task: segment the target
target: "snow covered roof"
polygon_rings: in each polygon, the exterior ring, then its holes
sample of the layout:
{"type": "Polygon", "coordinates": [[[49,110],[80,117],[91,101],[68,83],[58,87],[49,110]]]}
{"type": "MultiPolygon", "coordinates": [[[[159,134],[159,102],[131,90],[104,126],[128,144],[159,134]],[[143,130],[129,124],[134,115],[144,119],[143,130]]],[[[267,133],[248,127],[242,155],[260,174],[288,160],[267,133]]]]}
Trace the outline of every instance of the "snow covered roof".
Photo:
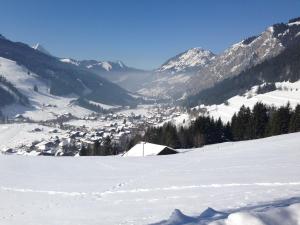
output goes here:
{"type": "Polygon", "coordinates": [[[133,147],[122,156],[127,157],[129,157],[134,156],[132,157],[145,156],[163,155],[170,154],[174,154],[179,153],[175,150],[167,146],[149,143],[147,142],[140,142],[133,147]]]}

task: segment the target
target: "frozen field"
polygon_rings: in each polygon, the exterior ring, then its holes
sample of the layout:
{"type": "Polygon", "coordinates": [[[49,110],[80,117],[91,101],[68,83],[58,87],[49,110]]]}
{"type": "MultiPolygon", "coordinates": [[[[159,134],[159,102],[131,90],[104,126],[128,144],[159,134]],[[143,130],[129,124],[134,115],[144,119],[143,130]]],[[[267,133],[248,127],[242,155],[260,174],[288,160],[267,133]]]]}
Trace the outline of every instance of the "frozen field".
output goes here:
{"type": "MultiPolygon", "coordinates": [[[[277,210],[275,201],[285,201],[293,205],[287,207],[288,212],[299,212],[299,208],[300,184],[300,133],[294,133],[260,140],[218,144],[175,155],[139,158],[107,157],[50,157],[10,156],[0,155],[0,224],[7,225],[100,225],[135,225],[155,223],[167,219],[176,208],[188,215],[196,217],[209,206],[222,212],[269,203],[268,210],[272,213],[277,210]]],[[[248,223],[232,223],[222,222],[214,224],[223,224],[264,225],[264,223],[254,223],[248,215],[241,215],[248,223]]],[[[174,220],[162,224],[176,225],[181,217],[177,211],[174,220]]],[[[299,215],[293,219],[294,223],[288,224],[299,224],[299,215]]]]}

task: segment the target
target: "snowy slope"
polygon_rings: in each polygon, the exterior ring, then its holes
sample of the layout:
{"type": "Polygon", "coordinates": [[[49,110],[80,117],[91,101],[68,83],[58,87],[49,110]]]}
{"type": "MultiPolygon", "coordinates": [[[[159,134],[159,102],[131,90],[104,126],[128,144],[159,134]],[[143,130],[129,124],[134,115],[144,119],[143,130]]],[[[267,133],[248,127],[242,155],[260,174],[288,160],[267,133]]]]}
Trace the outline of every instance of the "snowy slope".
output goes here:
{"type": "Polygon", "coordinates": [[[288,199],[265,203],[264,204],[248,207],[238,209],[227,212],[220,212],[215,210],[209,207],[198,216],[188,216],[184,214],[178,209],[174,210],[169,219],[156,223],[150,225],[201,225],[205,224],[214,225],[280,225],[284,224],[295,225],[299,223],[300,217],[300,198],[292,198],[288,199]]]}
{"type": "Polygon", "coordinates": [[[22,65],[42,79],[46,79],[48,85],[52,94],[58,96],[76,95],[79,97],[105,104],[112,104],[131,105],[136,103],[137,99],[132,98],[127,91],[120,87],[90,71],[82,69],[70,64],[61,62],[58,58],[44,54],[21,42],[15,42],[0,38],[0,55],[1,57],[15,61],[18,65],[22,65]],[[89,92],[86,91],[88,88],[89,92]]]}
{"type": "Polygon", "coordinates": [[[78,66],[79,65],[79,61],[77,60],[72,59],[68,58],[63,58],[59,60],[62,62],[72,64],[78,66]]]}
{"type": "MultiPolygon", "coordinates": [[[[58,134],[51,134],[50,130],[53,130],[53,128],[36,124],[32,123],[22,123],[20,124],[1,124],[0,127],[0,151],[4,149],[12,148],[16,148],[21,146],[24,145],[29,145],[29,146],[35,141],[49,140],[49,139],[58,134]],[[33,132],[35,128],[39,128],[43,131],[37,132],[33,132]]],[[[56,128],[58,130],[60,134],[64,134],[66,132],[56,128]]]]}
{"type": "Polygon", "coordinates": [[[203,105],[195,108],[206,108],[210,116],[217,118],[221,117],[222,121],[230,121],[234,113],[238,112],[241,106],[244,105],[252,109],[257,102],[261,102],[267,105],[271,106],[273,105],[277,107],[283,106],[289,103],[294,108],[298,104],[300,104],[300,81],[298,81],[293,83],[289,82],[275,82],[277,90],[269,92],[262,94],[256,94],[257,86],[252,87],[252,89],[241,96],[235,96],[227,100],[228,104],[225,104],[206,106],[203,105]]]}
{"type": "MultiPolygon", "coordinates": [[[[137,225],[155,223],[167,218],[176,208],[194,218],[209,207],[221,212],[230,213],[235,216],[228,217],[246,218],[243,223],[224,223],[226,224],[263,225],[271,223],[255,223],[252,217],[246,214],[233,214],[243,209],[253,215],[251,208],[263,207],[268,214],[274,216],[274,210],[284,209],[278,208],[279,202],[290,214],[278,214],[278,217],[282,216],[293,225],[299,224],[298,208],[299,198],[290,199],[300,195],[299,162],[300,158],[299,143],[300,133],[295,133],[264,139],[232,143],[226,143],[208,146],[179,154],[167,156],[157,156],[141,158],[111,157],[90,157],[60,158],[12,156],[0,155],[0,224],[17,225],[21,224],[32,225],[40,224],[47,225],[55,225],[59,224],[70,225],[78,224],[91,225],[102,224],[137,225]],[[289,208],[287,202],[295,204],[289,208]]],[[[208,210],[206,216],[213,215],[214,210],[208,210]]],[[[177,211],[174,218],[183,218],[177,211]]],[[[168,223],[174,225],[179,223],[168,223]]],[[[225,224],[221,222],[216,224],[225,224]]]]}
{"type": "Polygon", "coordinates": [[[178,72],[182,72],[190,68],[197,67],[207,67],[215,57],[214,53],[211,52],[202,48],[192,48],[172,58],[162,65],[157,71],[158,72],[169,72],[173,73],[178,72]]]}
{"type": "Polygon", "coordinates": [[[77,99],[76,96],[62,97],[56,96],[49,94],[49,86],[47,81],[43,80],[33,73],[29,71],[25,68],[16,64],[16,62],[0,57],[0,72],[6,79],[17,87],[20,92],[29,98],[32,107],[27,107],[17,104],[13,104],[1,109],[4,114],[5,115],[13,117],[17,114],[21,114],[34,120],[42,120],[55,119],[59,115],[66,113],[71,113],[76,116],[81,117],[87,115],[91,113],[91,111],[78,106],[71,103],[71,101],[77,99]],[[34,92],[34,85],[38,86],[38,92],[34,92]],[[53,106],[49,106],[50,103],[53,106]]]}

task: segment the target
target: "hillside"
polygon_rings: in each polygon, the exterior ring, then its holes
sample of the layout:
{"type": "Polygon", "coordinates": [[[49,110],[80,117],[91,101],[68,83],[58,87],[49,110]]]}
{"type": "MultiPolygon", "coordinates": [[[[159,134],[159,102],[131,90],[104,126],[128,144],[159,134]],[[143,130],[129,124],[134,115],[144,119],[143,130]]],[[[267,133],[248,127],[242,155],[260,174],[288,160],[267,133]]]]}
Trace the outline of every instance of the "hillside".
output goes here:
{"type": "Polygon", "coordinates": [[[189,95],[194,95],[203,90],[211,87],[222,80],[236,76],[245,71],[261,63],[278,55],[288,48],[299,44],[300,28],[300,18],[290,19],[287,23],[275,24],[269,27],[259,34],[245,39],[229,47],[224,51],[216,55],[207,50],[196,48],[190,49],[183,53],[173,57],[156,70],[153,76],[153,80],[147,85],[140,90],[140,93],[152,96],[159,96],[170,97],[174,99],[183,99],[189,95]]]}
{"type": "MultiPolygon", "coordinates": [[[[25,157],[0,155],[0,169],[1,185],[0,190],[1,224],[19,225],[24,222],[28,225],[35,225],[43,221],[44,225],[63,224],[67,225],[76,224],[95,225],[100,223],[106,225],[112,224],[133,225],[156,223],[165,219],[176,209],[180,209],[184,214],[191,215],[190,220],[183,220],[178,224],[178,219],[189,219],[176,210],[170,223],[157,223],[167,225],[184,224],[188,221],[193,224],[225,224],[214,220],[219,219],[233,218],[242,212],[249,217],[243,217],[242,223],[225,223],[229,224],[254,224],[253,221],[266,221],[262,218],[267,218],[275,220],[280,218],[271,213],[277,210],[286,210],[293,213],[293,208],[298,209],[300,189],[299,171],[300,167],[299,162],[300,158],[299,143],[300,133],[295,133],[257,140],[218,144],[196,149],[191,149],[180,154],[166,156],[142,157],[127,158],[123,157],[63,157],[59,158],[49,157],[25,157]],[[221,212],[222,217],[216,217],[214,210],[221,212]],[[199,215],[209,207],[213,208],[200,216],[199,215]]],[[[284,222],[294,220],[293,224],[299,223],[299,216],[291,217],[299,214],[284,214],[284,222]]],[[[255,224],[264,225],[269,223],[260,222],[255,224]]],[[[11,132],[5,135],[15,135],[11,132]]]]}
{"type": "Polygon", "coordinates": [[[20,114],[33,120],[45,120],[54,119],[64,114],[69,113],[73,114],[74,116],[81,117],[93,112],[82,107],[75,103],[78,97],[77,95],[60,96],[54,95],[50,93],[50,87],[49,83],[33,72],[28,71],[28,69],[23,66],[18,65],[16,62],[0,57],[0,73],[5,81],[6,86],[2,85],[2,87],[6,87],[4,90],[6,90],[1,96],[2,105],[1,110],[5,116],[12,118],[18,114],[20,114]],[[5,92],[8,96],[5,98],[5,92]]]}
{"type": "Polygon", "coordinates": [[[116,85],[98,76],[94,73],[85,69],[79,68],[73,65],[64,63],[56,58],[34,49],[25,44],[17,42],[13,42],[2,37],[0,40],[0,57],[14,61],[19,65],[25,68],[30,72],[36,74],[39,80],[49,87],[49,94],[56,96],[65,96],[73,94],[86,99],[106,104],[113,104],[126,105],[135,104],[135,100],[130,96],[128,92],[116,85]]]}
{"type": "MultiPolygon", "coordinates": [[[[237,76],[230,78],[224,80],[218,83],[214,86],[205,90],[201,91],[197,94],[188,98],[185,103],[191,106],[195,106],[201,104],[211,105],[214,104],[219,104],[223,103],[227,100],[235,96],[242,95],[249,91],[253,87],[258,85],[262,85],[266,83],[271,83],[287,81],[294,82],[298,81],[300,78],[299,72],[300,68],[300,44],[296,44],[289,47],[277,56],[261,63],[241,73],[237,76]]],[[[300,36],[296,39],[300,41],[300,36]]]]}

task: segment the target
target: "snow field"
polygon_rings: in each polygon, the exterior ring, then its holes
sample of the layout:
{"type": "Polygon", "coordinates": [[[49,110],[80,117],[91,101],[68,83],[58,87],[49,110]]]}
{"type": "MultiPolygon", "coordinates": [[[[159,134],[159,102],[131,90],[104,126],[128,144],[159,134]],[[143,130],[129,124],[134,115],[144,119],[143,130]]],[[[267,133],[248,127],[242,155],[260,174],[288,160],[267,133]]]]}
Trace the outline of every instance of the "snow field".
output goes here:
{"type": "Polygon", "coordinates": [[[228,100],[228,104],[224,104],[207,106],[200,106],[207,108],[208,113],[215,118],[221,117],[224,122],[230,121],[234,113],[238,112],[241,106],[244,105],[252,109],[257,102],[261,102],[270,106],[272,105],[278,107],[286,105],[288,101],[293,108],[298,104],[300,104],[300,81],[292,83],[288,82],[277,82],[276,87],[280,89],[263,94],[256,94],[256,86],[242,96],[235,96],[229,99],[228,100]]]}
{"type": "MultiPolygon", "coordinates": [[[[283,199],[288,199],[300,196],[300,161],[299,143],[300,133],[295,133],[257,140],[229,143],[216,144],[174,155],[132,158],[120,157],[48,157],[0,156],[0,224],[20,225],[20,223],[30,225],[41,224],[48,225],[65,224],[63,225],[83,224],[87,225],[108,224],[136,225],[155,223],[169,217],[172,211],[177,208],[183,211],[186,215],[196,216],[208,207],[224,212],[232,212],[236,209],[258,205],[264,202],[272,202],[283,199]]],[[[219,224],[236,225],[240,223],[221,222],[219,224]]]]}

